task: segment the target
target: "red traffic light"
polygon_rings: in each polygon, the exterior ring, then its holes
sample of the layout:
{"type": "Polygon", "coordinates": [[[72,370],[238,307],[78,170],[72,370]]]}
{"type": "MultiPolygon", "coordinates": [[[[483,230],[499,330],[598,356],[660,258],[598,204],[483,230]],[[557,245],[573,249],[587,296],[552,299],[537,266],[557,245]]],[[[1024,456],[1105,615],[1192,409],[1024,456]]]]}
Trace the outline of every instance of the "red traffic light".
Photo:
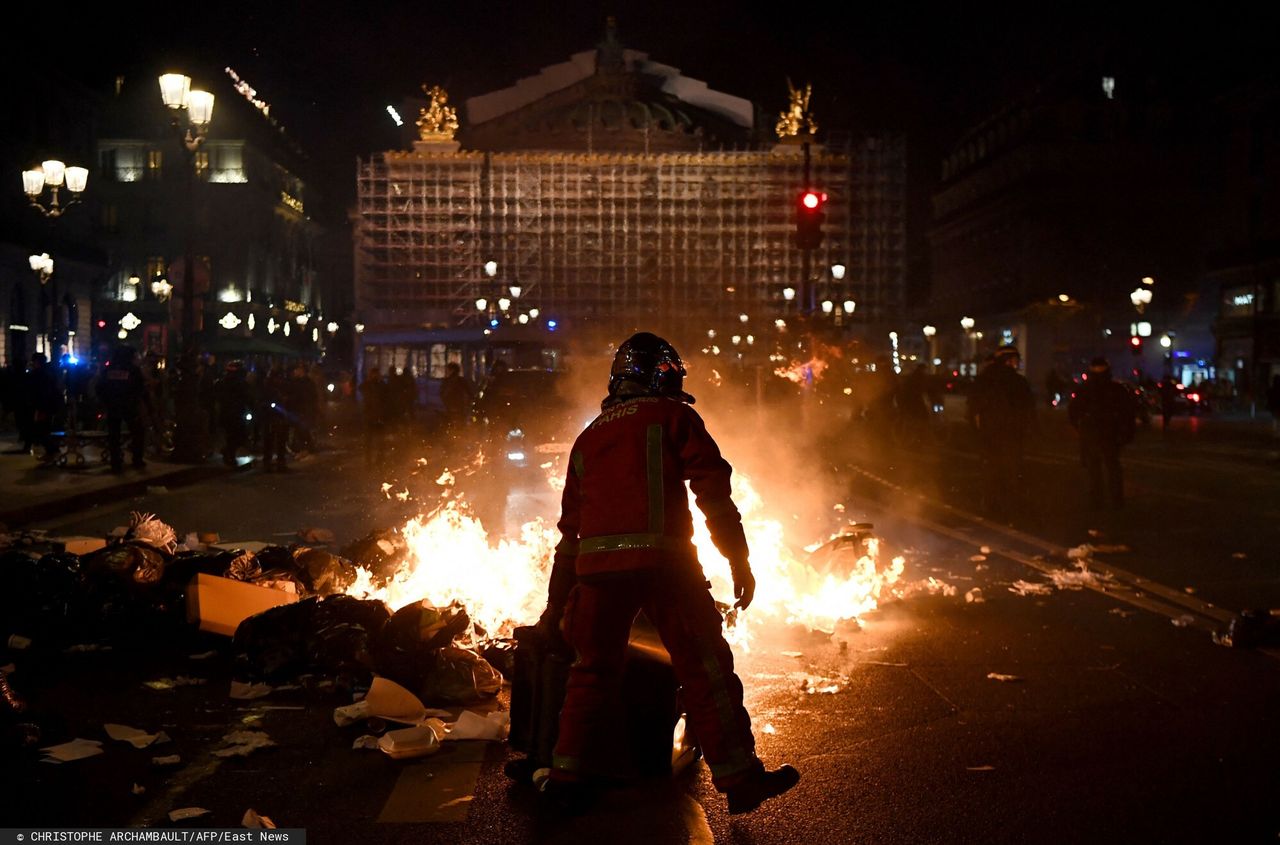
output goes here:
{"type": "Polygon", "coordinates": [[[827,197],[825,193],[810,190],[804,192],[800,198],[801,205],[808,209],[814,210],[820,207],[826,201],[827,197]]]}
{"type": "Polygon", "coordinates": [[[1130,343],[1135,348],[1140,348],[1142,345],[1142,339],[1138,336],[1131,336],[1130,343]]]}
{"type": "Polygon", "coordinates": [[[105,320],[99,319],[97,322],[97,328],[101,329],[105,328],[107,324],[105,320]]]}

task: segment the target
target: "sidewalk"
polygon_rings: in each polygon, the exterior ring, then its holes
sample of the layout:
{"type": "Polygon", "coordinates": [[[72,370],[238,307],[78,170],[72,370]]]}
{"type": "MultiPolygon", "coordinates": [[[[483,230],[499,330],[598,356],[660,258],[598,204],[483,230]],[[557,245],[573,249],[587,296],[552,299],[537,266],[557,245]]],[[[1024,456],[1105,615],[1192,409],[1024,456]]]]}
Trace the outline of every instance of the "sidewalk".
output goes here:
{"type": "Polygon", "coordinates": [[[0,437],[0,524],[10,528],[18,528],[96,504],[139,495],[154,486],[182,486],[233,471],[212,460],[202,465],[175,464],[151,460],[141,469],[127,468],[123,473],[113,474],[107,464],[92,461],[80,469],[45,467],[33,456],[14,452],[20,447],[12,435],[0,437]]]}

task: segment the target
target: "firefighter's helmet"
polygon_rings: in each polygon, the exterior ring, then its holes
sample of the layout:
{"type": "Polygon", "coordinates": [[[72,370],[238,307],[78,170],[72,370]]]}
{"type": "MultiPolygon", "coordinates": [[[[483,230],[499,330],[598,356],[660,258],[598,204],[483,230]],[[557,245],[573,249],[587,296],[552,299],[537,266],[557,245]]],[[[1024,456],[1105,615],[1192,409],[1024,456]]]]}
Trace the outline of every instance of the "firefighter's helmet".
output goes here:
{"type": "Polygon", "coordinates": [[[694,397],[682,391],[683,381],[686,371],[678,353],[668,341],[651,333],[641,332],[630,337],[619,347],[612,365],[609,382],[609,396],[616,396],[624,383],[636,384],[652,395],[661,395],[691,404],[695,402],[694,397]]]}

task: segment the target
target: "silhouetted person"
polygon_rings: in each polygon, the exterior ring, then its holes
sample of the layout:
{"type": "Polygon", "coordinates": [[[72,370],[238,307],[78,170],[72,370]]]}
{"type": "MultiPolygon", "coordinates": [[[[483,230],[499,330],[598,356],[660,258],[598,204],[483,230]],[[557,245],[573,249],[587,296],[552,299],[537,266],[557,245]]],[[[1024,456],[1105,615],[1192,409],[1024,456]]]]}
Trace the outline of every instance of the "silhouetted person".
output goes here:
{"type": "Polygon", "coordinates": [[[1170,418],[1176,414],[1176,403],[1179,392],[1174,378],[1170,375],[1166,375],[1159,384],[1159,391],[1162,421],[1162,433],[1167,431],[1170,418]]]}
{"type": "Polygon", "coordinates": [[[460,365],[454,361],[446,364],[446,374],[440,385],[440,398],[444,407],[446,427],[451,435],[455,435],[466,426],[475,396],[475,386],[462,375],[460,365]]]}
{"type": "Polygon", "coordinates": [[[263,472],[286,471],[286,452],[290,423],[288,403],[288,381],[279,368],[273,368],[263,380],[259,394],[258,416],[262,429],[263,472]]]}
{"type": "Polygon", "coordinates": [[[300,451],[313,452],[314,448],[313,432],[318,423],[320,401],[316,383],[308,373],[306,364],[297,361],[293,366],[285,387],[284,403],[290,428],[295,434],[296,447],[300,451]]]}
{"type": "Polygon", "coordinates": [[[104,367],[97,383],[96,392],[102,404],[106,419],[108,450],[112,472],[123,471],[123,453],[121,441],[122,425],[128,424],[132,465],[136,468],[144,467],[145,428],[147,424],[150,401],[143,372],[136,362],[136,353],[133,347],[122,345],[117,347],[104,367]]]}
{"type": "Polygon", "coordinates": [[[388,393],[386,383],[382,380],[379,368],[373,367],[368,370],[365,380],[360,385],[362,405],[366,464],[379,463],[384,459],[386,446],[385,439],[388,414],[388,393]]]}
{"type": "Polygon", "coordinates": [[[977,431],[982,467],[982,510],[988,515],[1007,520],[1010,515],[1010,503],[1021,501],[1023,455],[1026,437],[1034,425],[1034,399],[1028,380],[1018,372],[1021,357],[1016,347],[1005,346],[996,351],[991,362],[976,377],[971,390],[966,411],[967,417],[977,431]]]}
{"type": "Polygon", "coordinates": [[[1069,405],[1069,420],[1079,433],[1082,463],[1088,472],[1090,503],[1097,510],[1104,506],[1104,488],[1109,495],[1111,506],[1121,508],[1124,501],[1122,469],[1118,458],[1122,447],[1132,441],[1136,429],[1134,400],[1129,389],[1113,380],[1110,366],[1106,358],[1098,357],[1091,361],[1088,376],[1069,405]]]}
{"type": "Polygon", "coordinates": [[[55,374],[48,366],[46,356],[42,353],[34,353],[23,379],[23,391],[27,406],[30,410],[30,443],[43,449],[42,459],[51,464],[58,455],[58,448],[52,433],[54,419],[62,408],[62,398],[55,374]]]}
{"type": "Polygon", "coordinates": [[[239,449],[245,446],[248,440],[248,420],[253,404],[250,386],[247,381],[242,361],[234,360],[229,362],[223,375],[214,386],[219,426],[224,430],[223,464],[235,467],[239,449]]]}
{"type": "Polygon", "coordinates": [[[925,364],[918,364],[911,373],[900,380],[895,401],[899,419],[907,439],[911,444],[917,444],[926,437],[931,410],[929,394],[929,378],[925,364]]]}

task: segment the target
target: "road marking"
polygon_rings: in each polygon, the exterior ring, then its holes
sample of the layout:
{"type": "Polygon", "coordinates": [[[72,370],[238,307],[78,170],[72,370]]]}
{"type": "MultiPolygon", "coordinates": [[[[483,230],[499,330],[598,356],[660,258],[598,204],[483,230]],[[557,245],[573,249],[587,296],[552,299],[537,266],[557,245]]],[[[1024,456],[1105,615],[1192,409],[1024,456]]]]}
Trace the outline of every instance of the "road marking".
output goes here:
{"type": "Polygon", "coordinates": [[[396,822],[440,823],[465,821],[469,813],[481,767],[487,753],[488,743],[477,741],[444,742],[440,751],[422,761],[407,764],[400,774],[377,819],[379,823],[396,822]]]}
{"type": "MultiPolygon", "coordinates": [[[[1235,614],[1175,589],[1091,557],[1090,569],[1110,577],[1112,584],[1085,585],[1094,591],[1173,619],[1190,616],[1190,625],[1212,633],[1221,632],[1235,614]],[[1116,584],[1122,589],[1111,589],[1116,584]]],[[[850,466],[852,470],[878,483],[905,495],[912,495],[959,518],[997,532],[1017,541],[1066,558],[1067,548],[1027,533],[986,520],[979,516],[921,493],[915,493],[860,467],[850,466]]],[[[902,513],[897,516],[969,545],[974,543],[973,537],[919,514],[902,513]]],[[[993,547],[994,552],[1046,574],[1058,569],[1044,561],[1038,561],[1009,547],[993,547]]],[[[1275,656],[1269,649],[1263,652],[1275,656]]]]}

